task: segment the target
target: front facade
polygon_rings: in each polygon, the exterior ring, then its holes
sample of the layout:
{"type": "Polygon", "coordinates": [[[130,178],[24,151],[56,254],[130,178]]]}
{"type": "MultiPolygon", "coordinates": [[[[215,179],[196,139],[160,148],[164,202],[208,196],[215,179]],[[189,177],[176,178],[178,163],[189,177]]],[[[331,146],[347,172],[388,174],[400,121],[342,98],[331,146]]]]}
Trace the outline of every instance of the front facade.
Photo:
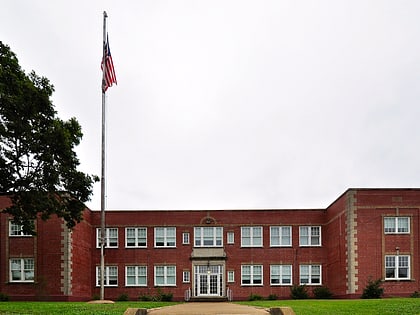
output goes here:
{"type": "MultiPolygon", "coordinates": [[[[336,297],[353,298],[360,296],[369,279],[382,279],[386,296],[409,296],[415,291],[420,291],[420,189],[349,189],[326,209],[286,210],[263,209],[259,210],[125,211],[106,211],[105,286],[105,299],[116,299],[125,293],[133,300],[158,294],[172,294],[174,300],[211,299],[215,298],[241,300],[248,299],[252,294],[267,297],[289,298],[292,285],[304,284],[310,289],[325,285],[336,297]]],[[[67,230],[64,223],[57,218],[36,222],[37,236],[22,235],[20,228],[12,223],[9,216],[2,213],[0,219],[0,291],[17,300],[47,299],[52,300],[87,300],[99,295],[100,285],[100,212],[87,209],[83,221],[72,231],[67,230]]],[[[6,195],[0,198],[0,207],[5,208],[9,201],[6,195]]]]}

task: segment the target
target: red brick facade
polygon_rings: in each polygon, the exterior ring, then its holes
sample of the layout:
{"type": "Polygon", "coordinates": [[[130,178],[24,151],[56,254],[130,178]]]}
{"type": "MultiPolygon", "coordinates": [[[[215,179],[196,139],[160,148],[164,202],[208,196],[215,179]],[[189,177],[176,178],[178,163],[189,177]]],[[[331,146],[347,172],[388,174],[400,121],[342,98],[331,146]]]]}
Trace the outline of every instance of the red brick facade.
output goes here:
{"type": "MultiPolygon", "coordinates": [[[[183,300],[188,292],[192,298],[231,297],[236,300],[247,299],[252,293],[265,297],[275,295],[279,298],[289,298],[291,285],[305,283],[311,292],[314,287],[325,286],[337,297],[352,298],[360,296],[369,279],[382,279],[386,296],[407,296],[420,289],[420,223],[420,189],[349,189],[325,209],[299,210],[286,210],[266,209],[262,210],[138,211],[106,211],[109,247],[105,249],[105,264],[108,269],[106,276],[105,299],[116,299],[122,294],[128,294],[131,299],[136,299],[141,295],[155,295],[159,291],[173,294],[174,300],[183,300]]],[[[10,218],[2,212],[0,218],[0,292],[7,294],[14,300],[88,300],[99,293],[96,270],[100,263],[100,250],[97,246],[97,230],[100,226],[100,212],[87,209],[82,222],[70,233],[59,218],[36,222],[37,236],[22,236],[10,231],[10,218]]],[[[0,208],[6,208],[10,200],[3,195],[0,199],[0,208]]]]}

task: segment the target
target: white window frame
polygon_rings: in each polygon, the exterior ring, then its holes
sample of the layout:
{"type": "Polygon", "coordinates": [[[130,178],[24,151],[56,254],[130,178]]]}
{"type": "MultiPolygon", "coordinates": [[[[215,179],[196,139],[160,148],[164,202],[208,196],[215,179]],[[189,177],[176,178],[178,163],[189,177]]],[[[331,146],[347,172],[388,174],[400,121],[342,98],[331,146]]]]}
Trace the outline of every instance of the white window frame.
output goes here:
{"type": "Polygon", "coordinates": [[[321,230],[321,226],[300,226],[299,229],[299,246],[304,247],[321,247],[322,243],[321,230]],[[303,229],[307,229],[308,234],[303,234],[303,229]],[[318,243],[313,243],[314,239],[315,240],[318,239],[318,243]],[[319,230],[319,234],[315,234],[315,231],[319,230]],[[303,239],[306,239],[306,242],[302,242],[303,239]]]}
{"type": "Polygon", "coordinates": [[[290,226],[270,226],[270,247],[291,247],[292,245],[292,227],[290,226]],[[284,243],[283,241],[283,237],[288,237],[289,239],[289,243],[284,243]],[[282,234],[285,232],[288,231],[288,235],[286,236],[282,234]],[[277,234],[276,236],[274,232],[276,230],[277,230],[277,234]]]}
{"type": "Polygon", "coordinates": [[[263,247],[263,227],[261,226],[249,226],[245,227],[241,227],[241,247],[263,247]],[[248,239],[249,237],[249,244],[244,243],[244,238],[248,239]],[[256,239],[257,240],[259,239],[261,240],[261,244],[256,243],[256,239]],[[249,236],[245,234],[245,230],[246,231],[249,230],[249,236]],[[258,229],[260,234],[259,237],[256,232],[258,229]]]}
{"type": "Polygon", "coordinates": [[[293,283],[293,270],[292,265],[288,264],[272,264],[274,265],[270,265],[270,285],[273,286],[291,286],[293,283]],[[290,280],[289,282],[286,280],[290,280]]]}
{"type": "Polygon", "coordinates": [[[176,227],[155,227],[154,230],[154,247],[159,248],[176,248],[176,227]],[[163,239],[163,245],[158,245],[157,243],[158,237],[163,239]],[[158,231],[162,231],[164,235],[158,235],[158,231]],[[173,236],[172,234],[173,231],[173,236]]]}
{"type": "MultiPolygon", "coordinates": [[[[118,287],[118,266],[105,266],[104,273],[104,286],[109,287],[118,287]]],[[[100,266],[96,266],[96,286],[98,287],[101,285],[100,280],[100,266]]]]}
{"type": "Polygon", "coordinates": [[[232,270],[228,270],[227,273],[227,282],[230,283],[234,283],[235,281],[235,272],[232,270]]]}
{"type": "Polygon", "coordinates": [[[141,265],[130,265],[125,267],[125,286],[130,287],[147,287],[147,266],[141,265]],[[129,283],[128,278],[130,277],[134,278],[134,283],[129,283]],[[134,270],[134,274],[129,274],[129,269],[134,270]],[[144,279],[144,281],[140,280],[144,279]]]}
{"type": "Polygon", "coordinates": [[[166,286],[176,286],[176,265],[157,265],[155,266],[154,267],[154,285],[159,287],[166,286]],[[163,283],[157,283],[157,276],[163,277],[163,283]],[[158,269],[162,269],[163,271],[163,275],[158,274],[158,269]],[[173,283],[172,283],[168,281],[169,277],[173,278],[174,279],[173,283]],[[173,269],[173,275],[168,272],[173,269]]]}
{"type": "Polygon", "coordinates": [[[386,255],[385,258],[385,279],[386,281],[393,280],[410,280],[411,278],[411,259],[410,255],[386,255]],[[400,277],[399,272],[400,274],[399,270],[404,268],[408,269],[407,270],[407,277],[400,277]],[[394,277],[388,277],[387,274],[387,269],[393,269],[394,271],[394,277]],[[403,259],[406,260],[406,265],[402,265],[403,259]],[[390,264],[391,260],[393,261],[393,264],[390,264]]]}
{"type": "Polygon", "coordinates": [[[223,247],[223,227],[194,227],[194,247],[223,247]],[[210,234],[206,234],[206,232],[210,232],[210,234]],[[209,242],[210,240],[211,244],[207,242],[209,242]]]}
{"type": "MultiPolygon", "coordinates": [[[[119,244],[118,237],[118,228],[106,228],[105,231],[105,248],[118,248],[118,242],[119,244]],[[112,233],[116,232],[116,236],[112,235],[110,237],[111,231],[112,233]]],[[[99,248],[101,247],[101,228],[97,228],[96,231],[96,247],[99,248]]]]}
{"type": "Polygon", "coordinates": [[[182,243],[183,245],[187,245],[190,244],[190,233],[188,232],[183,232],[182,237],[182,243]]]}
{"type": "Polygon", "coordinates": [[[242,265],[241,268],[241,285],[244,286],[263,286],[263,265],[242,265]],[[245,276],[249,276],[249,279],[250,283],[244,283],[244,280],[245,276]],[[243,270],[248,269],[250,270],[249,275],[243,270]],[[257,274],[256,271],[258,269],[262,272],[259,274],[257,274]],[[257,282],[258,280],[259,278],[261,282],[257,282]]]}
{"type": "Polygon", "coordinates": [[[12,237],[31,237],[34,235],[24,233],[22,229],[22,225],[17,224],[10,220],[9,223],[9,236],[12,237]]]}
{"type": "MultiPolygon", "coordinates": [[[[126,227],[125,230],[125,247],[128,248],[147,248],[147,227],[126,227]],[[129,238],[128,233],[129,235],[129,230],[134,230],[134,240],[135,245],[129,245],[128,242],[129,238]],[[143,243],[144,240],[144,245],[140,243],[143,243]],[[144,232],[144,237],[143,235],[144,232]]],[[[133,237],[129,237],[132,238],[133,238],[133,237]]]]}
{"type": "Polygon", "coordinates": [[[234,233],[233,231],[229,231],[228,233],[227,231],[227,244],[234,244],[234,233]]]}
{"type": "Polygon", "coordinates": [[[394,216],[396,217],[391,216],[388,216],[384,217],[384,233],[387,234],[410,234],[410,217],[408,216],[394,216]],[[408,221],[407,222],[407,230],[402,230],[402,227],[400,227],[400,223],[403,219],[408,221]],[[387,224],[387,220],[389,222],[393,222],[393,226],[391,227],[387,224]]]}
{"type": "Polygon", "coordinates": [[[9,280],[11,282],[20,282],[33,283],[35,278],[35,263],[34,258],[11,258],[9,261],[9,271],[10,269],[9,280]],[[18,272],[20,275],[19,279],[13,279],[13,276],[14,272],[18,272]]]}
{"type": "Polygon", "coordinates": [[[318,264],[301,264],[299,270],[299,281],[300,285],[322,285],[322,265],[318,264]],[[303,276],[307,277],[308,281],[309,282],[303,282],[302,280],[304,279],[303,276]],[[308,272],[309,273],[303,272],[303,268],[307,268],[308,272]],[[317,268],[319,270],[319,274],[314,272],[317,268]],[[319,278],[319,283],[313,280],[315,280],[316,279],[319,278]]]}
{"type": "Polygon", "coordinates": [[[191,280],[189,279],[191,279],[190,272],[189,270],[184,270],[183,273],[183,283],[190,283],[191,280]]]}

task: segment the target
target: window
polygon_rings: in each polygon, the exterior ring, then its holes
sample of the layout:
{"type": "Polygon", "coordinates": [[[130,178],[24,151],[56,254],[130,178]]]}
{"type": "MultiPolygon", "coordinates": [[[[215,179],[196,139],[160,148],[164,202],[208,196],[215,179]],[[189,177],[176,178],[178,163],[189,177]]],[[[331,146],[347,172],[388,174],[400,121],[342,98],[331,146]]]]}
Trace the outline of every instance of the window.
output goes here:
{"type": "Polygon", "coordinates": [[[195,247],[219,247],[223,245],[222,243],[223,235],[223,228],[221,227],[195,227],[194,230],[195,247]]]}
{"type": "Polygon", "coordinates": [[[308,284],[313,284],[317,285],[321,284],[321,265],[300,265],[300,283],[301,285],[308,284]]]}
{"type": "Polygon", "coordinates": [[[263,242],[262,241],[262,227],[241,227],[241,246],[244,247],[262,247],[263,242]]]}
{"type": "Polygon", "coordinates": [[[386,273],[385,280],[406,280],[410,279],[410,256],[406,255],[400,255],[402,256],[396,255],[398,256],[385,256],[385,271],[386,273]]]}
{"type": "Polygon", "coordinates": [[[291,226],[271,226],[270,229],[270,245],[271,247],[282,246],[290,246],[292,245],[291,226]]]}
{"type": "Polygon", "coordinates": [[[190,271],[183,271],[183,283],[189,283],[190,281],[190,271]]]}
{"type": "Polygon", "coordinates": [[[175,247],[176,245],[176,228],[174,227],[156,227],[155,230],[155,247],[175,247]]]}
{"type": "Polygon", "coordinates": [[[299,230],[300,236],[300,246],[321,246],[321,227],[319,226],[301,226],[299,230]]]}
{"type": "Polygon", "coordinates": [[[32,236],[32,234],[28,234],[23,232],[22,227],[22,225],[16,224],[12,222],[14,221],[9,221],[9,236],[32,236]]]}
{"type": "Polygon", "coordinates": [[[184,232],[182,235],[182,242],[185,246],[186,245],[190,243],[190,236],[189,238],[190,234],[188,232],[184,232]]]}
{"type": "Polygon", "coordinates": [[[292,266],[290,265],[271,265],[270,268],[270,284],[273,285],[291,285],[292,283],[292,266]]]}
{"type": "Polygon", "coordinates": [[[34,282],[34,259],[32,258],[20,258],[18,259],[10,259],[10,281],[13,282],[34,282]]]}
{"type": "Polygon", "coordinates": [[[230,270],[228,271],[227,272],[227,282],[232,283],[234,282],[234,271],[230,270]]]}
{"type": "Polygon", "coordinates": [[[234,232],[228,232],[227,235],[227,243],[230,244],[234,244],[234,232]]]}
{"type": "Polygon", "coordinates": [[[155,286],[175,286],[176,284],[176,266],[155,266],[155,286]]]}
{"type": "Polygon", "coordinates": [[[262,285],[263,273],[262,265],[242,265],[241,268],[241,284],[244,285],[262,285]]]}
{"type": "Polygon", "coordinates": [[[385,234],[392,234],[390,233],[399,234],[405,234],[410,233],[410,218],[408,217],[385,217],[384,220],[384,230],[385,234]]]}
{"type": "MultiPolygon", "coordinates": [[[[106,228],[105,231],[105,247],[110,248],[118,248],[118,228],[106,228]]],[[[101,228],[97,228],[97,240],[96,244],[97,248],[100,248],[101,244],[101,228]]]]}
{"type": "MultiPolygon", "coordinates": [[[[118,286],[118,267],[116,266],[105,266],[104,275],[104,286],[118,286]]],[[[100,266],[96,266],[96,285],[99,286],[101,285],[100,280],[101,282],[100,266]]]]}
{"type": "Polygon", "coordinates": [[[126,286],[147,286],[147,267],[145,266],[126,266],[126,286]]]}
{"type": "Polygon", "coordinates": [[[125,229],[126,237],[126,247],[143,248],[147,247],[147,228],[145,227],[137,227],[139,228],[133,227],[128,227],[125,229]]]}

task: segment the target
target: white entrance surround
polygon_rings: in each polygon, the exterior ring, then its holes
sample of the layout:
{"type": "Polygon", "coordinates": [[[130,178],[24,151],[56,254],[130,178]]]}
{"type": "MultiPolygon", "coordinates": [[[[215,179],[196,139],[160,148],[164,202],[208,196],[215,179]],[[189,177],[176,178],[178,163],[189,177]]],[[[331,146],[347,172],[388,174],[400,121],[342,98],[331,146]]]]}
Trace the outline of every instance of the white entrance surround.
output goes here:
{"type": "Polygon", "coordinates": [[[196,297],[220,297],[224,296],[224,269],[222,264],[212,264],[208,263],[210,264],[202,265],[198,264],[194,266],[194,278],[193,283],[194,287],[193,294],[196,297]]]}
{"type": "Polygon", "coordinates": [[[226,297],[226,255],[223,248],[193,248],[193,251],[191,255],[192,265],[192,297],[197,298],[215,298],[226,297]]]}

